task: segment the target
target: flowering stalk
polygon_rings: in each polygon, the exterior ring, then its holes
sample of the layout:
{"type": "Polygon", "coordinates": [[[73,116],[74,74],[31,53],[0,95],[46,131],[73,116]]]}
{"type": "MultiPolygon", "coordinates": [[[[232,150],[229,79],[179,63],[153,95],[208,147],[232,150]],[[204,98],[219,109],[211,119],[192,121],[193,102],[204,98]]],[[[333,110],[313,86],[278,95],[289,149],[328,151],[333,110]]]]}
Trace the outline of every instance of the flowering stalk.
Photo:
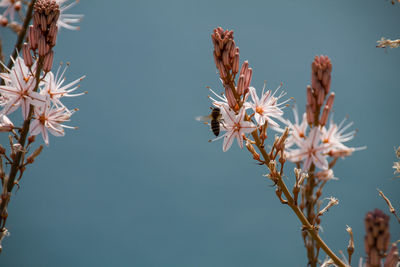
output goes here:
{"type": "MultiPolygon", "coordinates": [[[[282,178],[284,165],[289,155],[285,147],[290,143],[299,143],[299,140],[294,140],[292,126],[283,117],[282,107],[287,101],[277,103],[284,93],[277,95],[269,90],[265,92],[264,87],[261,98],[258,98],[255,88],[250,87],[252,70],[246,60],[239,71],[239,51],[233,39],[233,31],[224,30],[220,27],[215,30],[211,37],[214,45],[214,61],[219,73],[222,84],[225,90],[225,95],[221,97],[211,90],[217,98],[210,98],[215,106],[223,110],[221,126],[226,133],[217,139],[224,138],[223,151],[227,151],[233,143],[232,138],[237,137],[238,144],[242,148],[245,139],[247,149],[260,164],[266,165],[269,170],[268,176],[276,186],[276,193],[281,203],[286,204],[292,209],[301,222],[304,230],[318,249],[322,248],[337,266],[347,266],[326,244],[319,235],[315,217],[307,216],[303,213],[304,207],[300,208],[297,201],[298,193],[304,190],[303,182],[306,176],[297,175],[295,187],[292,195],[282,178]],[[276,138],[270,152],[265,151],[264,141],[267,137],[266,132],[268,126],[280,131],[278,122],[288,123],[289,127],[282,131],[282,135],[276,138]],[[244,110],[251,109],[255,112],[249,115],[244,110]],[[249,132],[253,140],[245,136],[249,132]],[[237,85],[234,78],[239,74],[237,85]],[[253,102],[246,101],[250,95],[253,102]],[[257,147],[259,153],[254,149],[253,144],[257,147]],[[250,130],[243,132],[243,127],[250,130]],[[240,119],[233,120],[237,115],[240,119]]],[[[333,102],[334,94],[330,94],[327,101],[324,105],[325,96],[329,95],[330,75],[331,66],[328,58],[322,57],[315,67],[313,84],[316,89],[311,89],[309,96],[312,102],[308,108],[310,125],[325,125],[333,102]],[[320,120],[318,114],[322,106],[323,114],[320,120]]],[[[328,162],[324,163],[328,147],[332,153],[342,150],[336,149],[339,145],[323,144],[318,147],[314,146],[321,140],[322,132],[314,130],[312,138],[308,139],[302,150],[296,151],[300,154],[291,156],[299,161],[303,159],[303,151],[307,150],[308,159],[307,168],[315,169],[315,164],[328,168],[328,162]]],[[[337,142],[342,141],[340,133],[335,135],[338,129],[334,127],[327,136],[328,144],[334,136],[337,142]]],[[[327,170],[318,174],[326,180],[331,179],[334,175],[327,170]]],[[[316,266],[318,255],[311,255],[310,266],[316,266]]],[[[315,181],[316,175],[312,170],[309,176],[308,181],[315,181]]],[[[340,149],[345,150],[344,145],[340,149]]]]}
{"type": "MultiPolygon", "coordinates": [[[[63,128],[76,128],[62,124],[67,121],[76,110],[70,110],[61,102],[59,98],[81,95],[85,93],[72,94],[80,85],[76,86],[85,76],[65,85],[64,74],[67,68],[60,73],[60,67],[55,75],[51,72],[53,64],[54,53],[53,48],[56,42],[59,25],[69,25],[59,21],[63,19],[61,5],[66,0],[37,0],[31,2],[27,11],[26,19],[33,18],[33,25],[29,26],[28,42],[17,46],[15,51],[15,58],[11,57],[10,67],[3,66],[6,71],[1,73],[2,85],[0,85],[0,103],[3,108],[0,112],[0,132],[10,132],[9,138],[11,154],[7,156],[5,147],[0,146],[0,176],[2,184],[2,189],[0,203],[0,252],[1,250],[1,241],[9,234],[5,226],[8,216],[7,208],[15,185],[19,187],[19,183],[28,164],[32,164],[42,151],[42,144],[28,156],[26,155],[31,151],[36,135],[41,134],[45,144],[49,145],[48,131],[57,137],[65,134],[63,128]],[[21,127],[17,127],[6,117],[21,106],[23,122],[21,127]],[[7,176],[2,165],[3,157],[11,167],[7,176]],[[23,58],[17,56],[21,46],[23,58]],[[34,11],[33,16],[32,12],[31,7],[34,11]]],[[[19,36],[24,39],[25,34],[19,36]]]]}

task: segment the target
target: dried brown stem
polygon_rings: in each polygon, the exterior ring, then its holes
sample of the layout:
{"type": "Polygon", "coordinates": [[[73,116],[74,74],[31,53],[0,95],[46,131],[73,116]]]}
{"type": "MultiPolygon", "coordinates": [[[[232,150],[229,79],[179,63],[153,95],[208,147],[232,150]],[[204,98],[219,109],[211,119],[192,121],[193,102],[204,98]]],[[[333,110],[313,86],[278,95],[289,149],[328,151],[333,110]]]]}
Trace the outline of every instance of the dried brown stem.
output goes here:
{"type": "Polygon", "coordinates": [[[382,191],[378,189],[379,195],[384,199],[387,204],[389,208],[389,210],[395,217],[400,224],[400,219],[390,201],[389,198],[386,197],[382,191]]]}

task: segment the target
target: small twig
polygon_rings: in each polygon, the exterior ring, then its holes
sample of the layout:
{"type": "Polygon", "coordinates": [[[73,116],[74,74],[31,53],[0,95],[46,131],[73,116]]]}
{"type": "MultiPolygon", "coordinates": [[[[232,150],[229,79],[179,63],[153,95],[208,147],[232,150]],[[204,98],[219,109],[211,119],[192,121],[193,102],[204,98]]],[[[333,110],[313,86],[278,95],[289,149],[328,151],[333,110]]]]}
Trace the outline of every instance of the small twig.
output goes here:
{"type": "Polygon", "coordinates": [[[348,262],[349,260],[349,265],[351,265],[351,262],[352,256],[354,252],[354,239],[352,229],[351,227],[347,226],[346,231],[349,233],[350,237],[349,243],[347,249],[348,255],[349,257],[348,262]]]}
{"type": "Polygon", "coordinates": [[[400,219],[390,201],[384,194],[381,190],[377,189],[379,193],[379,194],[386,202],[389,208],[389,210],[396,218],[399,223],[400,223],[400,219]]]}

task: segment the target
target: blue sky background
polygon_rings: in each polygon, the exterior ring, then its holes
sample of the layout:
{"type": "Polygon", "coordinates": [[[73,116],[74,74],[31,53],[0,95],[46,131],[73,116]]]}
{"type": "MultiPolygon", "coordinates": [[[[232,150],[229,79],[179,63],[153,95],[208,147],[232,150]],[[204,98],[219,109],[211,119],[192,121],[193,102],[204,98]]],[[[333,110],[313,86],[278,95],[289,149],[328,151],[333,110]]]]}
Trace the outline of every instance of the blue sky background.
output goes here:
{"type": "MultiPolygon", "coordinates": [[[[393,6],[387,0],[345,1],[310,0],[306,1],[191,1],[128,1],[82,0],[70,13],[85,14],[80,31],[61,30],[56,48],[55,61],[72,62],[66,76],[70,82],[86,73],[81,89],[89,91],[88,95],[67,100],[66,105],[81,109],[73,116],[71,124],[80,128],[75,131],[69,130],[64,138],[50,137],[50,145],[24,174],[21,190],[14,194],[9,209],[8,227],[12,235],[4,241],[4,251],[0,258],[1,266],[306,266],[306,256],[300,232],[301,225],[289,208],[280,204],[269,181],[264,178],[265,168],[256,165],[247,152],[239,149],[236,144],[226,153],[222,153],[222,142],[208,143],[213,133],[207,128],[193,119],[208,112],[210,104],[206,85],[221,91],[212,56],[211,31],[217,26],[234,29],[236,42],[241,52],[241,62],[246,58],[254,70],[252,86],[261,89],[265,79],[271,90],[283,82],[287,94],[296,99],[300,112],[304,112],[306,87],[310,82],[310,64],[316,54],[328,55],[333,62],[332,89],[335,93],[335,119],[340,120],[348,114],[358,133],[351,146],[368,146],[367,150],[356,153],[346,160],[340,160],[334,169],[339,181],[332,181],[326,186],[325,197],[336,196],[341,203],[323,216],[323,238],[334,251],[345,250],[349,239],[345,229],[347,224],[354,229],[356,248],[353,266],[358,266],[358,257],[363,256],[364,218],[366,212],[375,208],[388,209],[375,188],[383,190],[400,212],[400,180],[393,180],[394,146],[400,145],[399,103],[400,99],[400,48],[386,51],[374,47],[381,37],[400,38],[400,4],[393,6]]],[[[0,34],[8,52],[16,39],[7,29],[1,29],[0,34]]],[[[399,239],[400,228],[392,216],[391,224],[393,242],[399,239]]],[[[287,165],[288,186],[293,184],[292,165],[287,165]]]]}

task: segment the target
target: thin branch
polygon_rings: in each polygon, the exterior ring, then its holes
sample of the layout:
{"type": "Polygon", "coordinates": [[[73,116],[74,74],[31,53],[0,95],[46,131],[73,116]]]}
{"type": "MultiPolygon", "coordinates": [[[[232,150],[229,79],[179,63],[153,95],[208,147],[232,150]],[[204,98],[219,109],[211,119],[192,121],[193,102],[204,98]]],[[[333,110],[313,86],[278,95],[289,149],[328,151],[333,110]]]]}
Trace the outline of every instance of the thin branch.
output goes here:
{"type": "Polygon", "coordinates": [[[377,189],[379,193],[380,196],[384,199],[387,204],[389,208],[389,211],[395,216],[399,223],[400,223],[400,219],[390,201],[384,194],[381,190],[377,189]]]}

